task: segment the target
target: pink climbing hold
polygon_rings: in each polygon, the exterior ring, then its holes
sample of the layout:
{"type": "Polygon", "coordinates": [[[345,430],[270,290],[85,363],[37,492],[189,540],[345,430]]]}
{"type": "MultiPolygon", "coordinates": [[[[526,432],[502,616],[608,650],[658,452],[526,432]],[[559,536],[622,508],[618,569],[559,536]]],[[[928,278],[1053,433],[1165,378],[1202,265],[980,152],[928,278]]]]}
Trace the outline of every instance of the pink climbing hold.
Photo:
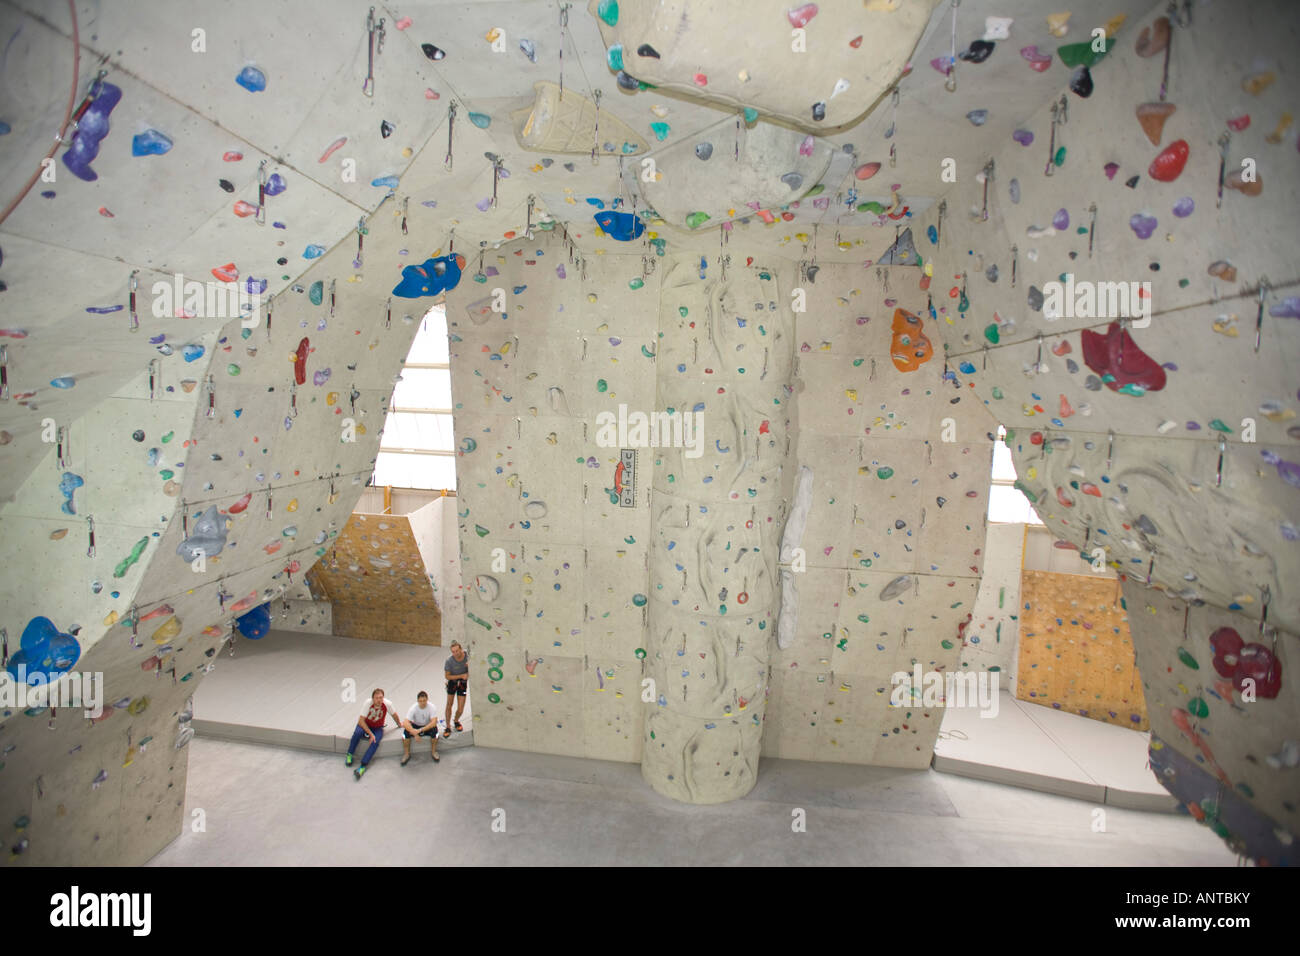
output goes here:
{"type": "Polygon", "coordinates": [[[702,87],[707,86],[708,80],[706,74],[700,73],[696,73],[693,78],[694,83],[698,86],[702,87]]]}
{"type": "Polygon", "coordinates": [[[1104,171],[1108,179],[1112,180],[1120,168],[1118,163],[1112,162],[1105,163],[1104,171]]]}
{"type": "Polygon", "coordinates": [[[813,136],[807,135],[801,143],[799,147],[798,151],[801,156],[809,157],[813,155],[815,142],[813,136]]]}
{"type": "Polygon", "coordinates": [[[1047,70],[1052,64],[1052,57],[1050,53],[1041,53],[1035,44],[1020,49],[1020,54],[1027,62],[1029,66],[1037,72],[1041,73],[1047,70]]]}
{"type": "Polygon", "coordinates": [[[1243,114],[1239,116],[1227,119],[1227,125],[1234,131],[1240,132],[1245,130],[1250,125],[1251,119],[1250,114],[1243,114]]]}
{"type": "Polygon", "coordinates": [[[402,31],[410,27],[414,21],[408,16],[403,16],[395,22],[394,26],[397,30],[402,31]]]}
{"type": "Polygon", "coordinates": [[[440,98],[440,94],[430,88],[426,88],[424,95],[427,100],[436,100],[440,98]]]}
{"type": "Polygon", "coordinates": [[[347,136],[342,136],[332,142],[318,160],[319,164],[327,161],[330,156],[347,142],[347,136]]]}
{"type": "Polygon", "coordinates": [[[794,9],[787,11],[787,17],[793,28],[800,28],[805,27],[809,21],[817,15],[818,11],[818,6],[814,3],[808,3],[794,9]]]}
{"type": "Polygon", "coordinates": [[[222,154],[223,161],[228,162],[237,162],[243,160],[243,153],[236,151],[228,151],[222,154]]]}

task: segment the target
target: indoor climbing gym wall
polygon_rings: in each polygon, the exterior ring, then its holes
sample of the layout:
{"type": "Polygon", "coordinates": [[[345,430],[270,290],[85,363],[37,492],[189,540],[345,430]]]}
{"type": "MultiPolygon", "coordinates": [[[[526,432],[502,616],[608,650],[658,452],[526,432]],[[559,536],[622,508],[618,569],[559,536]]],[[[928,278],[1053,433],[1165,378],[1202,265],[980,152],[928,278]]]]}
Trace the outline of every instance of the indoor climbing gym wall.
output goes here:
{"type": "MultiPolygon", "coordinates": [[[[951,296],[938,329],[951,367],[1007,428],[1021,486],[1051,533],[1119,571],[1152,731],[1152,764],[1159,780],[1185,803],[1208,788],[1223,796],[1196,811],[1239,852],[1270,862],[1292,857],[1297,823],[1296,686],[1291,679],[1299,621],[1297,359],[1300,354],[1300,285],[1289,241],[1300,205],[1295,182],[1300,159],[1291,113],[1295,81],[1287,72],[1294,31],[1276,28],[1290,15],[1287,3],[1186,5],[1098,23],[1108,41],[1096,44],[1072,23],[1050,60],[1022,49],[1024,82],[1054,86],[1042,108],[1023,116],[1005,140],[969,133],[985,154],[958,174],[945,204],[925,211],[921,248],[951,296]]],[[[959,68],[969,85],[977,85],[980,67],[959,68]]]]}
{"type": "Polygon", "coordinates": [[[1023,573],[1020,594],[1022,611],[1017,672],[1017,698],[1141,732],[1150,729],[1120,584],[1116,579],[1028,570],[1023,573]]]}
{"type": "Polygon", "coordinates": [[[1020,627],[1020,604],[1021,568],[1025,551],[1025,525],[1017,523],[988,523],[982,572],[971,623],[966,632],[961,658],[963,668],[1001,673],[999,688],[1015,694],[1017,681],[1017,655],[1020,627]]]}
{"type": "Polygon", "coordinates": [[[331,606],[334,635],[360,639],[436,645],[441,644],[440,616],[426,566],[407,516],[353,513],[340,533],[330,542],[328,551],[311,570],[313,585],[331,606]]]}
{"type": "Polygon", "coordinates": [[[700,804],[741,797],[753,784],[761,755],[924,767],[941,714],[889,701],[895,672],[986,667],[976,654],[1025,602],[979,603],[992,433],[1005,424],[1022,488],[1054,536],[1119,574],[1152,728],[1151,768],[1192,813],[1256,860],[1293,861],[1297,821],[1296,659],[1300,300],[1292,250],[1297,210],[1293,8],[1282,0],[1208,4],[1083,0],[1047,15],[1035,0],[869,0],[823,3],[606,0],[312,5],[312,23],[263,3],[13,0],[0,6],[0,182],[13,184],[0,215],[0,625],[6,694],[24,674],[104,675],[103,709],[33,702],[0,710],[0,844],[11,863],[142,863],[180,831],[193,689],[228,639],[264,639],[269,627],[347,629],[346,600],[326,617],[303,586],[313,564],[356,594],[385,581],[385,614],[415,588],[471,651],[477,744],[635,762],[656,791],[700,804]],[[373,469],[393,388],[424,312],[446,294],[458,487],[435,523],[408,526],[404,553],[378,524],[349,552],[339,542],[373,469]]]}
{"type": "Polygon", "coordinates": [[[980,580],[994,422],[973,394],[944,379],[943,361],[933,347],[935,330],[918,265],[864,268],[856,264],[823,266],[807,286],[808,308],[796,321],[799,433],[792,464],[798,469],[795,517],[786,528],[781,567],[791,587],[783,603],[779,648],[773,655],[769,712],[762,747],[769,756],[911,767],[928,766],[942,714],[940,707],[891,706],[894,673],[956,670],[980,580]],[[799,556],[806,562],[806,571],[786,570],[799,556]]]}

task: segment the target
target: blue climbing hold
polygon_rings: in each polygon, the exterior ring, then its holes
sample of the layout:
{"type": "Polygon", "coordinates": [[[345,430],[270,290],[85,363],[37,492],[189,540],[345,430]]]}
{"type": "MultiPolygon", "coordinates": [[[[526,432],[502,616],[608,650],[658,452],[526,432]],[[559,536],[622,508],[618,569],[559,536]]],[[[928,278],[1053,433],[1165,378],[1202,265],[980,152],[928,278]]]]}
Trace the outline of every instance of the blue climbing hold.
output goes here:
{"type": "Polygon", "coordinates": [[[463,258],[454,254],[441,257],[428,259],[421,265],[413,265],[403,268],[401,280],[391,293],[396,296],[406,298],[416,298],[428,296],[435,296],[458,285],[462,274],[463,258]]]}
{"type": "Polygon", "coordinates": [[[266,78],[264,73],[255,66],[250,65],[243,68],[236,78],[237,84],[251,92],[260,92],[266,89],[266,78]]]}
{"type": "Polygon", "coordinates": [[[134,136],[132,143],[132,154],[137,157],[144,156],[165,154],[173,147],[173,141],[166,135],[152,128],[134,136]]]}
{"type": "Polygon", "coordinates": [[[594,218],[601,228],[612,238],[618,241],[629,241],[640,237],[645,229],[644,224],[636,214],[605,210],[595,214],[594,218]]]}

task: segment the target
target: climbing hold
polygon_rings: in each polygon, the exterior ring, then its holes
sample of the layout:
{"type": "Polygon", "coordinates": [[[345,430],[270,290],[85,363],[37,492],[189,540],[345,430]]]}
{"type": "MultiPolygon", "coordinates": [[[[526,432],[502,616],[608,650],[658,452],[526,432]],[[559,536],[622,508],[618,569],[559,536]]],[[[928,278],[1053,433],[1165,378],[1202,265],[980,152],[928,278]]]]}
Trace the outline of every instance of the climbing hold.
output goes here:
{"type": "Polygon", "coordinates": [[[626,90],[633,91],[639,90],[640,86],[639,81],[632,77],[624,71],[620,70],[616,75],[616,80],[619,87],[626,90]]]}
{"type": "Polygon", "coordinates": [[[781,181],[787,185],[792,190],[798,190],[802,184],[803,180],[802,175],[796,172],[789,172],[784,174],[780,177],[781,181]]]}
{"type": "Polygon", "coordinates": [[[1228,175],[1225,179],[1225,185],[1247,196],[1258,196],[1262,191],[1262,178],[1257,174],[1247,181],[1241,170],[1236,170],[1228,175]]]}
{"type": "Polygon", "coordinates": [[[136,156],[161,155],[166,153],[172,148],[173,142],[168,136],[154,129],[148,129],[143,132],[135,135],[132,141],[132,155],[136,156]]]}
{"type": "Polygon", "coordinates": [[[618,23],[619,15],[619,5],[617,0],[600,0],[597,9],[597,15],[603,22],[612,27],[618,23]]]}
{"type": "Polygon", "coordinates": [[[1080,66],[1073,73],[1069,82],[1069,89],[1082,98],[1088,98],[1094,90],[1094,85],[1088,66],[1080,66]]]}
{"type": "Polygon", "coordinates": [[[1020,55],[1025,59],[1029,66],[1037,72],[1044,72],[1051,66],[1052,58],[1051,54],[1040,53],[1036,45],[1030,45],[1020,49],[1020,55]]]}
{"type": "Polygon", "coordinates": [[[802,28],[818,14],[818,6],[814,3],[807,3],[786,12],[786,16],[792,27],[797,28],[802,28]]]}
{"type": "Polygon", "coordinates": [[[854,172],[856,178],[860,180],[867,180],[874,176],[881,168],[881,163],[877,162],[870,162],[859,165],[854,172]]]}
{"type": "Polygon", "coordinates": [[[644,224],[639,217],[632,213],[605,210],[595,214],[594,218],[601,228],[614,239],[618,241],[629,241],[641,236],[645,228],[644,224]]]}
{"type": "Polygon", "coordinates": [[[1225,260],[1217,260],[1210,265],[1207,269],[1207,273],[1228,282],[1232,282],[1236,281],[1237,271],[1235,267],[1225,260]]]}
{"type": "Polygon", "coordinates": [[[533,63],[537,62],[536,50],[535,45],[530,39],[522,38],[518,45],[519,50],[533,63]]]}
{"type": "Polygon", "coordinates": [[[702,211],[695,211],[688,214],[685,220],[687,227],[691,229],[696,228],[711,218],[708,214],[702,211]]]}
{"type": "Polygon", "coordinates": [[[981,39],[973,41],[968,49],[959,54],[959,58],[964,61],[976,64],[984,62],[991,54],[996,46],[993,42],[981,39]]]}
{"type": "Polygon", "coordinates": [[[1185,196],[1177,200],[1172,209],[1174,215],[1179,218],[1185,218],[1194,212],[1195,204],[1191,196],[1185,196]]]}
{"type": "Polygon", "coordinates": [[[988,118],[989,111],[986,109],[975,109],[967,112],[966,117],[973,125],[978,127],[984,125],[988,118]]]}
{"type": "Polygon", "coordinates": [[[813,105],[811,110],[813,120],[819,122],[824,120],[825,116],[825,102],[818,102],[813,105]]]}
{"type": "Polygon", "coordinates": [[[1253,95],[1257,95],[1270,86],[1276,79],[1276,73],[1270,70],[1247,75],[1243,78],[1242,87],[1244,91],[1253,95]]]}
{"type": "Polygon", "coordinates": [[[623,70],[624,66],[622,54],[623,49],[621,44],[613,44],[607,49],[606,54],[607,64],[609,69],[614,72],[623,70]]]}
{"type": "Polygon", "coordinates": [[[100,142],[110,131],[109,116],[121,99],[123,90],[113,84],[105,82],[98,85],[98,92],[93,98],[89,107],[78,121],[69,148],[63,153],[63,162],[74,175],[86,182],[97,181],[98,175],[89,165],[97,157],[100,142]]]}
{"type": "Polygon", "coordinates": [[[706,161],[711,158],[713,151],[713,147],[711,143],[707,142],[697,143],[694,149],[696,157],[706,161]]]}
{"type": "Polygon", "coordinates": [[[267,82],[264,73],[255,66],[250,65],[244,67],[236,78],[236,83],[250,92],[260,92],[266,89],[267,82]]]}
{"type": "Polygon", "coordinates": [[[653,122],[650,125],[652,131],[658,141],[663,141],[667,136],[670,130],[670,125],[663,122],[653,122]]]}
{"type": "Polygon", "coordinates": [[[1137,118],[1144,132],[1153,145],[1159,145],[1161,139],[1164,126],[1167,120],[1176,110],[1176,106],[1170,103],[1158,102],[1147,102],[1139,105],[1136,109],[1137,118]]]}
{"type": "Polygon", "coordinates": [[[1013,132],[1013,139],[1022,146],[1030,146],[1034,140],[1034,135],[1030,130],[1018,129],[1013,132]]]}
{"type": "Polygon", "coordinates": [[[1152,178],[1162,182],[1171,182],[1177,179],[1185,167],[1189,154],[1189,147],[1186,141],[1181,139],[1173,142],[1158,154],[1149,167],[1148,175],[1152,178]]]}
{"type": "Polygon", "coordinates": [[[491,124],[491,117],[483,113],[472,111],[468,113],[468,117],[473,125],[481,129],[487,129],[491,124]]]}
{"type": "MultiPolygon", "coordinates": [[[[1112,391],[1122,391],[1125,386],[1137,386],[1141,392],[1162,390],[1167,382],[1165,368],[1141,350],[1118,322],[1111,322],[1104,334],[1086,328],[1080,333],[1084,363],[1102,378],[1103,383],[1112,391]]],[[[1126,394],[1135,394],[1131,390],[1126,394]]]]}
{"type": "Polygon", "coordinates": [[[386,120],[381,120],[380,132],[382,138],[386,139],[390,137],[395,128],[393,124],[386,120]]]}
{"type": "Polygon", "coordinates": [[[916,315],[901,308],[896,308],[891,324],[891,341],[890,352],[892,362],[900,372],[913,372],[934,356],[931,342],[924,333],[922,320],[916,315]]]}
{"type": "Polygon", "coordinates": [[[308,294],[311,303],[318,306],[323,303],[323,295],[324,285],[322,280],[317,280],[310,286],[308,294]]]}
{"type": "Polygon", "coordinates": [[[421,48],[426,57],[433,61],[439,61],[446,57],[446,52],[430,43],[422,43],[421,48]]]}
{"type": "Polygon", "coordinates": [[[1168,45],[1171,33],[1171,25],[1168,17],[1160,16],[1151,25],[1142,29],[1136,42],[1135,49],[1138,56],[1145,57],[1150,57],[1163,52],[1168,45]]]}
{"type": "Polygon", "coordinates": [[[641,44],[637,49],[638,56],[659,59],[661,58],[659,53],[654,48],[648,44],[641,44]]]}
{"type": "Polygon", "coordinates": [[[1146,239],[1150,237],[1158,224],[1157,218],[1150,216],[1145,216],[1141,214],[1135,214],[1130,219],[1129,225],[1140,239],[1146,239]]]}
{"type": "Polygon", "coordinates": [[[1017,178],[1013,178],[1009,181],[1008,188],[1010,201],[1014,204],[1018,204],[1021,197],[1020,185],[1017,178]]]}
{"type": "Polygon", "coordinates": [[[1063,231],[1067,229],[1069,225],[1070,219],[1067,209],[1062,208],[1057,211],[1052,220],[1052,227],[1059,231],[1063,231]]]}

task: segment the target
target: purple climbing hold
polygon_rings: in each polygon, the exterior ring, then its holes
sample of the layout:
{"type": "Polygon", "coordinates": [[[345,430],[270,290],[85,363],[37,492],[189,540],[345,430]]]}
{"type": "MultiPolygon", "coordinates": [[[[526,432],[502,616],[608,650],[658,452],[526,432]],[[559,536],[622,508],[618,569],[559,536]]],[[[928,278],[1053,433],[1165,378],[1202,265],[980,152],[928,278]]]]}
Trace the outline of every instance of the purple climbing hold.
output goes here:
{"type": "Polygon", "coordinates": [[[70,146],[63,156],[63,162],[72,173],[84,181],[93,182],[99,177],[89,165],[97,157],[100,141],[110,132],[109,115],[122,98],[122,89],[110,83],[97,82],[91,90],[92,101],[90,106],[82,116],[72,137],[70,146]]]}
{"type": "Polygon", "coordinates": [[[266,196],[276,196],[282,193],[287,189],[287,185],[282,176],[278,173],[274,173],[269,177],[265,189],[266,196]]]}
{"type": "Polygon", "coordinates": [[[1277,304],[1270,308],[1269,313],[1271,317],[1300,319],[1300,297],[1290,296],[1283,299],[1277,304]]]}
{"type": "Polygon", "coordinates": [[[1067,229],[1070,222],[1070,218],[1067,209],[1061,208],[1054,215],[1052,221],[1052,226],[1059,231],[1063,231],[1067,229]]]}
{"type": "Polygon", "coordinates": [[[1173,214],[1177,217],[1184,218],[1190,215],[1194,211],[1195,205],[1194,200],[1189,196],[1184,196],[1177,201],[1173,207],[1173,214]]]}
{"type": "Polygon", "coordinates": [[[1130,219],[1129,225],[1140,239],[1148,239],[1152,234],[1158,224],[1157,219],[1151,216],[1145,216],[1141,214],[1135,214],[1130,219]]]}
{"type": "Polygon", "coordinates": [[[1275,453],[1267,449],[1260,452],[1266,462],[1275,466],[1278,474],[1287,484],[1300,488],[1300,464],[1282,459],[1275,453]]]}
{"type": "Polygon", "coordinates": [[[1021,145],[1026,147],[1032,144],[1034,140],[1034,135],[1031,131],[1023,129],[1018,129],[1013,132],[1013,139],[1021,145]]]}

